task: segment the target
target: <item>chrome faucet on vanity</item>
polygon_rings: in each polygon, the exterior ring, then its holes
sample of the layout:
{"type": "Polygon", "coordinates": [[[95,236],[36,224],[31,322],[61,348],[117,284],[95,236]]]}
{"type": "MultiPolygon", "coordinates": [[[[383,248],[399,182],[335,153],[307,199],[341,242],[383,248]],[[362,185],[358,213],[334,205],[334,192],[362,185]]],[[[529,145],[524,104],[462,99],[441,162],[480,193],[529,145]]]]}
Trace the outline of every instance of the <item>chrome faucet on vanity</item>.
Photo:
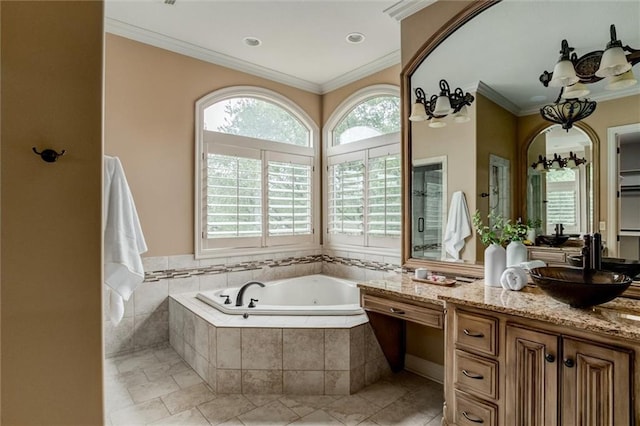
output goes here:
{"type": "Polygon", "coordinates": [[[266,286],[262,283],[257,281],[249,281],[242,286],[238,292],[236,299],[235,307],[236,306],[242,306],[243,304],[243,300],[244,294],[247,288],[252,285],[259,285],[260,287],[264,287],[266,286]]]}

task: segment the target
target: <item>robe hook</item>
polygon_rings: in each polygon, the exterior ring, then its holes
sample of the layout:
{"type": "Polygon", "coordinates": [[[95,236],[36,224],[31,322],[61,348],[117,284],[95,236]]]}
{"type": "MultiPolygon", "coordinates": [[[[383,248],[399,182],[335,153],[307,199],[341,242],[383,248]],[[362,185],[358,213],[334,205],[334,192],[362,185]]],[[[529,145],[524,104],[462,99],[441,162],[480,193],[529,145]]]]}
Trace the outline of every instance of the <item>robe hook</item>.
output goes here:
{"type": "Polygon", "coordinates": [[[45,162],[50,162],[48,163],[54,162],[61,156],[65,154],[66,150],[63,150],[59,153],[52,149],[46,149],[41,152],[37,151],[36,147],[33,147],[32,149],[34,153],[40,156],[45,162]]]}

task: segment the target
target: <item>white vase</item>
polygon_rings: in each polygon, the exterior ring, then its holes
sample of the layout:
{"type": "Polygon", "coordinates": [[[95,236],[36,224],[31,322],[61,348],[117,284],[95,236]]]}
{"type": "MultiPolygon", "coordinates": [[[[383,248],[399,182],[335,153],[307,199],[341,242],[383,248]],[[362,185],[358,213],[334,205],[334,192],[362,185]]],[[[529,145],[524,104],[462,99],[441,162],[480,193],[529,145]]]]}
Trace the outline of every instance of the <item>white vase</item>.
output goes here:
{"type": "Polygon", "coordinates": [[[532,229],[528,229],[527,234],[527,240],[531,241],[534,245],[535,244],[536,234],[536,229],[534,228],[530,228],[532,229]]]}
{"type": "Polygon", "coordinates": [[[520,241],[513,241],[509,243],[506,249],[506,267],[517,266],[521,263],[528,261],[528,252],[526,246],[520,241]]]}
{"type": "Polygon", "coordinates": [[[500,244],[491,244],[485,249],[484,256],[484,280],[486,286],[497,287],[501,287],[500,280],[502,274],[506,267],[506,251],[500,244]]]}

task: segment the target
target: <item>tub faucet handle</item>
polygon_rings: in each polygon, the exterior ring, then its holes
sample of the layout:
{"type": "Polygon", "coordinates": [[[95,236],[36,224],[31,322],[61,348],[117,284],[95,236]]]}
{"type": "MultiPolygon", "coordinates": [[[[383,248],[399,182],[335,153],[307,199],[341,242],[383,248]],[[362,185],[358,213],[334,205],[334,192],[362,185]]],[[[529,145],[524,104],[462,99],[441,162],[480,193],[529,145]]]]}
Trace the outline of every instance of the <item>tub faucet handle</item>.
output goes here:
{"type": "Polygon", "coordinates": [[[224,302],[224,304],[231,304],[230,297],[229,295],[220,295],[220,297],[222,297],[226,298],[224,302]]]}
{"type": "Polygon", "coordinates": [[[253,308],[257,305],[254,303],[259,301],[258,299],[250,298],[250,302],[248,306],[248,308],[253,308]]]}

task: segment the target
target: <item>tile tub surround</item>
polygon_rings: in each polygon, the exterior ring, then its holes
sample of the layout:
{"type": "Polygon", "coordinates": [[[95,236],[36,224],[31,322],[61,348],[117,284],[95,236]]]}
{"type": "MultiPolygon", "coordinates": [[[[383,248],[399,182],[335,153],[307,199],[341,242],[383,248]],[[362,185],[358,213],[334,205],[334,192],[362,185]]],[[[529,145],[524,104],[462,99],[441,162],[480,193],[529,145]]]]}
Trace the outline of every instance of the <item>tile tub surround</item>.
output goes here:
{"type": "Polygon", "coordinates": [[[218,393],[269,394],[289,393],[293,394],[346,395],[353,393],[389,374],[389,367],[378,343],[364,314],[350,317],[314,317],[325,322],[323,328],[309,328],[310,317],[272,317],[256,316],[245,319],[241,316],[225,315],[196,299],[194,294],[172,296],[169,301],[170,331],[170,344],[210,387],[218,393]]]}
{"type": "MultiPolygon", "coordinates": [[[[109,320],[107,314],[108,310],[106,304],[104,322],[105,354],[110,357],[164,344],[169,341],[168,308],[168,299],[169,295],[239,286],[249,280],[255,279],[266,281],[323,273],[336,277],[358,280],[380,279],[397,275],[399,259],[359,253],[317,249],[296,253],[295,257],[284,253],[269,255],[234,257],[218,259],[195,259],[193,255],[185,255],[150,257],[143,259],[146,275],[145,282],[138,287],[129,301],[125,303],[124,319],[115,327],[109,320]]],[[[108,299],[106,289],[103,299],[107,304],[108,299]]]]}

